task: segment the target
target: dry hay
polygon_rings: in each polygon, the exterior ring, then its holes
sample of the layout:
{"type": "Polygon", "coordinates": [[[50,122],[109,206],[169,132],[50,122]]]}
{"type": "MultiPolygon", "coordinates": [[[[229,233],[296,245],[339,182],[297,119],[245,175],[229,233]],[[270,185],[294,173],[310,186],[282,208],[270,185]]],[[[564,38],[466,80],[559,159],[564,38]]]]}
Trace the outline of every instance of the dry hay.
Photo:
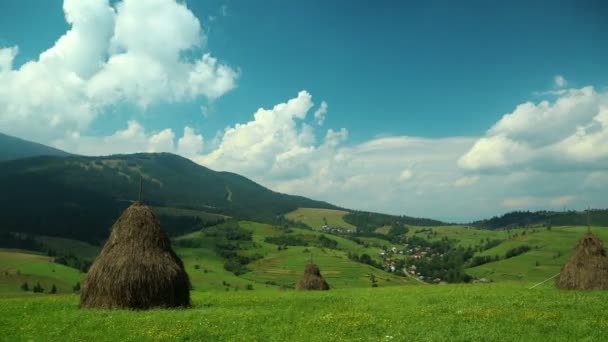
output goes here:
{"type": "Polygon", "coordinates": [[[86,308],[111,308],[144,309],[155,307],[186,307],[190,305],[190,282],[182,261],[172,250],[169,238],[162,230],[159,222],[152,211],[143,204],[137,202],[125,210],[113,226],[109,238],[84,279],[79,306],[86,308]]]}
{"type": "Polygon", "coordinates": [[[608,258],[602,242],[598,237],[589,232],[579,240],[574,253],[563,267],[557,282],[558,287],[564,289],[608,289],[608,258]]]}
{"type": "Polygon", "coordinates": [[[330,288],[328,284],[321,275],[319,267],[313,263],[309,263],[305,268],[303,277],[299,281],[297,285],[297,289],[302,290],[329,290],[330,288]]]}

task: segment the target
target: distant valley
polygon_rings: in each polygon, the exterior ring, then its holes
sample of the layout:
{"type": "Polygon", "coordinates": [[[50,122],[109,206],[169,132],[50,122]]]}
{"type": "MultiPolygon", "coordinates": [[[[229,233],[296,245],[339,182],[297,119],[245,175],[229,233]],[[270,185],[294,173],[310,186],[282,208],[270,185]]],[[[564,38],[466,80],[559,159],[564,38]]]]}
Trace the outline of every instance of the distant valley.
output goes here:
{"type": "MultiPolygon", "coordinates": [[[[321,265],[327,280],[336,288],[411,285],[423,282],[510,281],[530,282],[542,279],[559,269],[576,238],[584,231],[588,216],[586,212],[515,212],[485,220],[464,224],[447,223],[432,219],[390,215],[344,209],[325,202],[275,192],[235,173],[214,171],[175,155],[164,153],[145,153],[99,157],[75,156],[36,144],[12,138],[4,141],[4,161],[0,162],[0,192],[7,195],[0,197],[0,292],[20,293],[19,285],[38,283],[46,290],[55,285],[59,292],[73,292],[109,233],[109,229],[122,210],[138,199],[141,181],[143,201],[154,210],[165,230],[172,238],[177,252],[184,259],[195,289],[214,290],[273,288],[291,288],[306,262],[313,259],[321,265]]],[[[590,212],[592,226],[608,226],[608,211],[598,209],[590,212]]]]}

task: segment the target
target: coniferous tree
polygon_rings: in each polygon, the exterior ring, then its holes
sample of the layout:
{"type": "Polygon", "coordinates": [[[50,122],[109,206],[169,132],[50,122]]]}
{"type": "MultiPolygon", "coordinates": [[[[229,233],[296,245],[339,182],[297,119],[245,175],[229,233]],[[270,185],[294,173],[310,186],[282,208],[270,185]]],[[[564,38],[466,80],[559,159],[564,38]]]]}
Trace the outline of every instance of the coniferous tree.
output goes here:
{"type": "Polygon", "coordinates": [[[377,281],[375,275],[372,273],[370,276],[371,286],[374,287],[378,287],[377,281]]]}
{"type": "Polygon", "coordinates": [[[42,286],[41,286],[39,282],[34,286],[33,291],[35,293],[42,293],[44,290],[42,286]]]}

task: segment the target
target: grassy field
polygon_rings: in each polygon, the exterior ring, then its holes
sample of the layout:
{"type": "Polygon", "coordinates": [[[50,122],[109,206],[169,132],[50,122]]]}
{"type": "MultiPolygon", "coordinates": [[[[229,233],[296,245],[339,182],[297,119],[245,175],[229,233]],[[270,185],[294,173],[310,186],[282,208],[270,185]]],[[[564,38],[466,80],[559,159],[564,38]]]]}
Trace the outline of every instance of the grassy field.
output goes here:
{"type": "MultiPolygon", "coordinates": [[[[526,244],[532,248],[529,252],[510,258],[468,269],[468,273],[475,276],[488,278],[497,281],[516,281],[528,284],[539,282],[557,274],[572,253],[577,241],[586,233],[587,227],[576,226],[578,227],[553,227],[550,231],[545,228],[528,229],[526,235],[522,234],[523,230],[519,230],[518,236],[510,239],[495,247],[477,254],[503,257],[508,250],[526,244]]],[[[592,232],[608,243],[608,227],[592,227],[592,232]]]]}
{"type": "Polygon", "coordinates": [[[370,286],[370,274],[374,274],[380,285],[398,285],[409,284],[411,280],[376,269],[370,266],[352,261],[346,256],[349,252],[359,254],[366,253],[380,260],[378,256],[378,248],[361,246],[350,240],[340,237],[303,229],[292,228],[290,233],[307,238],[312,241],[316,241],[321,234],[338,242],[337,249],[294,246],[284,250],[278,251],[276,246],[262,241],[265,237],[279,234],[279,230],[268,225],[251,222],[241,222],[242,226],[253,231],[255,243],[258,247],[250,251],[250,254],[259,254],[264,255],[263,259],[258,260],[250,265],[251,271],[242,277],[260,283],[273,282],[280,285],[293,286],[300,277],[305,266],[311,259],[319,266],[324,276],[333,288],[362,287],[370,286]]]}
{"type": "MultiPolygon", "coordinates": [[[[243,254],[248,255],[261,255],[265,257],[252,263],[247,267],[252,271],[238,277],[223,268],[224,260],[213,251],[212,241],[206,240],[200,231],[180,238],[200,241],[202,248],[176,248],[176,252],[182,257],[195,289],[233,291],[237,288],[244,289],[248,284],[256,289],[275,288],[279,286],[293,287],[301,276],[304,268],[311,258],[318,264],[324,276],[332,288],[361,287],[371,287],[370,273],[375,275],[379,285],[395,286],[412,283],[409,279],[391,274],[364,264],[358,263],[348,259],[347,252],[361,253],[372,253],[377,256],[377,248],[365,248],[346,238],[324,234],[328,237],[338,242],[337,249],[320,248],[311,246],[291,246],[286,249],[278,250],[278,246],[263,241],[267,237],[282,234],[281,230],[273,226],[254,222],[242,221],[239,225],[253,232],[253,242],[243,254]],[[228,283],[232,286],[227,287],[224,283],[228,283]]],[[[322,233],[304,229],[292,228],[289,234],[299,236],[311,241],[316,241],[322,233]]]]}
{"type": "MultiPolygon", "coordinates": [[[[45,255],[19,250],[0,250],[0,341],[124,340],[129,341],[207,340],[212,341],[404,341],[476,341],[487,340],[510,341],[546,340],[559,341],[602,341],[608,328],[608,316],[605,312],[608,291],[564,291],[556,289],[553,280],[529,291],[529,286],[556,274],[571,253],[576,242],[586,231],[587,227],[564,227],[520,229],[509,232],[471,229],[463,226],[432,227],[431,231],[415,232],[428,227],[411,227],[409,234],[434,239],[445,237],[457,240],[460,246],[477,246],[488,239],[503,239],[502,244],[475,255],[504,256],[507,250],[527,244],[533,249],[521,255],[468,269],[467,273],[497,281],[491,284],[423,285],[348,259],[347,253],[366,253],[376,258],[379,246],[391,244],[379,238],[362,238],[368,248],[348,239],[312,230],[293,228],[287,231],[275,226],[241,220],[240,226],[253,232],[253,241],[243,243],[244,255],[260,255],[264,257],[248,265],[250,272],[237,276],[223,268],[225,260],[215,253],[214,242],[198,231],[176,239],[199,241],[198,248],[173,247],[184,262],[193,285],[193,308],[181,310],[124,311],[78,310],[78,296],[71,294],[72,286],[84,277],[80,271],[55,263],[45,255]],[[303,292],[291,290],[311,256],[332,288],[330,292],[303,292]],[[336,241],[336,249],[314,246],[289,246],[286,250],[265,241],[266,237],[293,234],[313,244],[322,235],[336,241]],[[37,294],[20,291],[19,286],[26,280],[31,287],[39,281],[47,293],[53,283],[61,294],[37,294]],[[370,273],[376,277],[379,287],[371,288],[370,273]]],[[[97,247],[71,240],[41,237],[40,242],[62,252],[83,256],[96,253],[97,247]]],[[[592,231],[608,242],[608,228],[592,227],[592,231]]]]}
{"type": "Polygon", "coordinates": [[[309,208],[300,208],[285,215],[285,217],[293,221],[302,222],[314,229],[319,230],[325,223],[324,218],[327,219],[327,225],[351,229],[355,227],[342,219],[348,213],[347,211],[327,209],[309,208]]]}
{"type": "Polygon", "coordinates": [[[432,241],[440,240],[445,237],[458,241],[457,245],[465,247],[473,246],[483,244],[488,239],[498,239],[503,240],[508,238],[508,232],[503,230],[496,231],[479,229],[463,226],[453,225],[455,226],[423,227],[413,226],[409,227],[408,236],[417,236],[432,241]]]}
{"type": "Polygon", "coordinates": [[[59,293],[71,293],[75,284],[81,280],[83,274],[77,270],[66,266],[54,263],[50,257],[11,250],[6,250],[0,249],[0,296],[27,295],[32,293],[23,291],[19,288],[26,281],[31,289],[36,283],[40,283],[47,293],[54,284],[59,293]]]}
{"type": "MultiPolygon", "coordinates": [[[[289,235],[296,235],[313,243],[317,241],[320,235],[324,235],[338,243],[336,249],[313,247],[291,247],[279,250],[278,246],[264,241],[267,237],[285,234],[280,229],[270,225],[253,222],[241,221],[241,226],[253,232],[253,242],[242,245],[248,249],[240,253],[244,255],[260,255],[265,257],[248,265],[250,272],[240,276],[235,275],[224,268],[225,259],[216,254],[214,247],[214,241],[207,238],[199,231],[181,237],[176,240],[196,240],[200,245],[196,248],[187,248],[174,244],[175,252],[182,258],[194,288],[203,291],[237,291],[252,287],[256,290],[261,289],[275,289],[279,286],[293,287],[302,274],[305,265],[312,258],[320,267],[331,286],[335,288],[360,287],[367,287],[371,285],[370,274],[374,275],[381,286],[410,284],[410,280],[348,259],[347,254],[351,252],[359,255],[366,253],[380,261],[378,254],[378,247],[373,246],[374,239],[370,237],[370,247],[365,247],[345,238],[304,229],[292,228],[289,235]]],[[[37,281],[48,291],[54,283],[60,293],[71,293],[74,285],[82,280],[84,274],[72,268],[67,267],[52,262],[52,258],[29,251],[5,250],[0,256],[0,296],[28,295],[32,292],[21,292],[20,285],[27,281],[31,288],[37,281]]],[[[67,239],[47,237],[37,237],[38,241],[62,255],[72,254],[82,258],[93,259],[101,248],[83,242],[67,239]]]]}
{"type": "Polygon", "coordinates": [[[438,285],[336,290],[320,292],[279,291],[193,292],[194,308],[182,310],[123,311],[81,310],[77,308],[78,300],[75,295],[48,295],[6,299],[0,299],[0,340],[5,341],[201,341],[454,341],[532,341],[536,340],[567,341],[603,341],[608,327],[608,316],[605,312],[605,304],[608,300],[608,292],[596,291],[569,292],[546,288],[530,290],[515,285],[488,284],[484,285],[438,285]]]}
{"type": "Polygon", "coordinates": [[[241,277],[260,283],[270,282],[287,286],[294,286],[299,278],[312,253],[314,262],[319,265],[322,274],[332,288],[371,287],[370,274],[374,274],[380,286],[397,286],[411,283],[407,278],[394,275],[374,268],[370,266],[354,262],[345,257],[345,253],[339,251],[309,247],[292,247],[287,250],[274,254],[254,262],[251,266],[252,272],[247,273],[241,277]]]}
{"type": "MultiPolygon", "coordinates": [[[[349,252],[359,255],[365,253],[380,261],[378,251],[383,246],[392,246],[388,241],[371,237],[360,237],[364,245],[360,245],[349,239],[308,229],[292,228],[287,232],[275,226],[253,222],[241,221],[240,226],[253,232],[253,241],[242,246],[247,249],[239,253],[249,256],[259,255],[264,257],[247,265],[250,271],[238,277],[224,268],[225,259],[216,254],[213,241],[208,239],[200,232],[191,233],[177,239],[197,240],[201,245],[196,248],[174,247],[178,255],[182,257],[194,288],[200,291],[237,291],[252,287],[256,290],[275,289],[280,286],[292,288],[301,276],[304,265],[312,259],[319,265],[324,276],[333,288],[338,289],[370,287],[370,274],[375,276],[380,286],[392,286],[412,284],[412,280],[348,259],[349,252]],[[338,243],[334,249],[317,246],[290,246],[280,250],[277,245],[265,242],[265,238],[279,235],[294,235],[314,244],[322,234],[338,243]]],[[[467,269],[467,273],[479,278],[486,278],[498,282],[515,282],[527,287],[557,274],[570,255],[576,242],[586,231],[587,227],[553,227],[550,231],[545,228],[519,229],[509,232],[472,229],[462,226],[446,226],[442,227],[411,227],[408,234],[436,240],[445,237],[456,240],[460,246],[478,246],[488,239],[499,239],[504,241],[499,245],[486,251],[478,252],[476,256],[497,255],[502,260],[467,269]],[[509,249],[528,244],[532,249],[524,254],[508,259],[503,258],[509,249]]],[[[27,251],[1,250],[0,255],[0,296],[29,295],[20,290],[20,285],[27,281],[31,288],[38,281],[48,291],[54,283],[60,293],[71,293],[75,283],[81,281],[84,274],[72,268],[53,263],[51,258],[27,251]]],[[[82,258],[92,258],[98,253],[99,247],[72,240],[39,236],[38,241],[62,254],[73,254],[82,258]]],[[[608,228],[593,227],[593,231],[608,242],[608,228]]],[[[553,287],[553,282],[549,281],[542,287],[553,287]]]]}

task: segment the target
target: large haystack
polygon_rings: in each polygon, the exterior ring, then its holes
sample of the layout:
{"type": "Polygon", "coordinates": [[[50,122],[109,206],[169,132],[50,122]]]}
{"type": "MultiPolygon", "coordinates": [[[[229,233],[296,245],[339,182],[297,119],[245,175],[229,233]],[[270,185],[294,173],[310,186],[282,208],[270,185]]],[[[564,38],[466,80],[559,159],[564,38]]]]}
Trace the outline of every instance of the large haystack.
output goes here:
{"type": "Polygon", "coordinates": [[[557,284],[559,288],[566,289],[608,289],[608,258],[602,242],[598,237],[589,232],[578,241],[574,254],[562,268],[557,284]]]}
{"type": "Polygon", "coordinates": [[[167,235],[163,232],[157,219],[151,210],[143,204],[136,202],[124,211],[113,227],[109,238],[85,277],[81,292],[80,306],[84,308],[110,308],[147,309],[153,307],[185,307],[190,305],[190,282],[182,262],[172,249],[167,235]]]}
{"type": "Polygon", "coordinates": [[[329,286],[328,284],[321,275],[319,267],[315,264],[311,262],[305,268],[303,277],[299,281],[297,285],[297,289],[302,290],[329,290],[329,286]]]}

